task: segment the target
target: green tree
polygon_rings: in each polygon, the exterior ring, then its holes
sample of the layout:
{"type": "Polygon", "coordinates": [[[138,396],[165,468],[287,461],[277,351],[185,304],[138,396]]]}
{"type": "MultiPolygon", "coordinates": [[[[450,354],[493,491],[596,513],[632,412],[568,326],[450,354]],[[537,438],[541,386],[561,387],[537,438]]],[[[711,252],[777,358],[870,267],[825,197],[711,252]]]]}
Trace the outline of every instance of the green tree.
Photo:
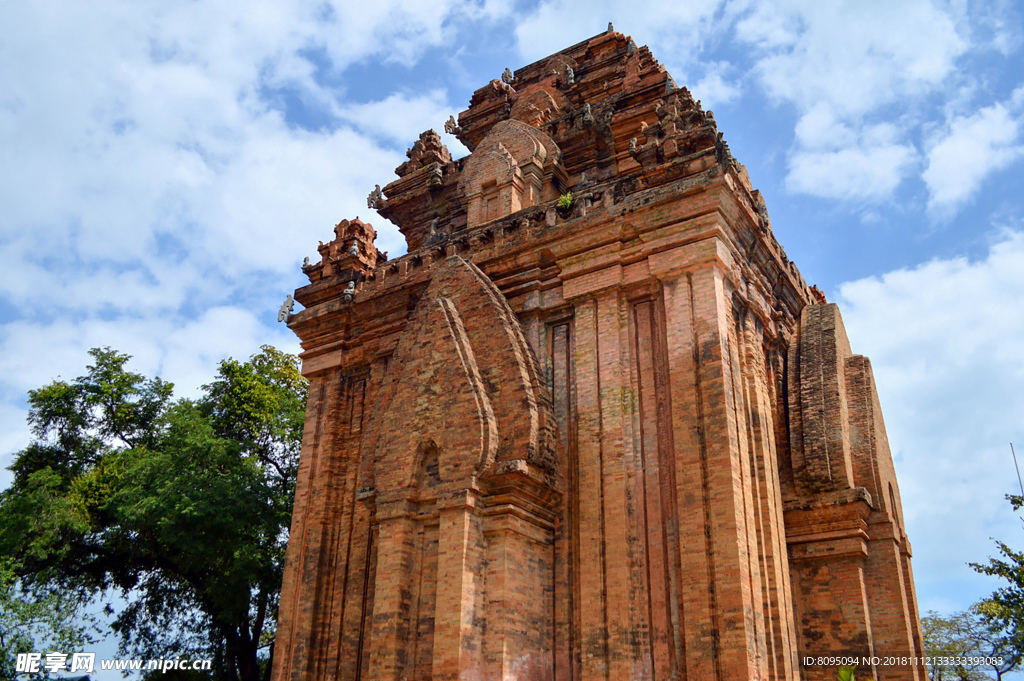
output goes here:
{"type": "Polygon", "coordinates": [[[978,648],[982,652],[982,656],[991,661],[985,667],[990,669],[995,673],[997,680],[1001,680],[1004,675],[1019,668],[1022,661],[1022,650],[1019,633],[1014,631],[1011,618],[1006,617],[1003,606],[996,602],[989,600],[979,602],[971,608],[976,617],[975,636],[979,644],[978,648]]]}
{"type": "Polygon", "coordinates": [[[255,681],[268,677],[277,607],[300,445],[306,389],[296,358],[266,346],[247,362],[225,360],[199,400],[172,399],[172,384],[127,371],[128,356],[107,348],[90,350],[93,361],[85,375],[71,382],[57,381],[29,393],[29,421],[36,439],[13,462],[14,484],[0,495],[0,555],[21,557],[18,574],[30,584],[77,594],[118,593],[126,603],[111,624],[120,637],[122,654],[132,657],[212,657],[219,677],[232,681],[255,681]]]}
{"type": "Polygon", "coordinates": [[[998,606],[991,601],[982,601],[973,605],[968,611],[955,613],[944,617],[933,611],[921,619],[926,655],[934,661],[929,667],[933,681],[952,679],[959,681],[982,681],[991,678],[985,671],[992,671],[997,679],[1017,668],[1021,661],[1020,654],[1014,650],[1013,642],[1003,623],[994,616],[998,612],[998,606]],[[964,658],[977,660],[968,664],[952,665],[940,664],[942,658],[964,658]]]}
{"type": "MultiPolygon", "coordinates": [[[[980,573],[1001,578],[1005,584],[996,590],[988,600],[979,605],[979,611],[985,619],[992,631],[999,649],[1006,659],[1013,662],[1011,669],[1017,668],[1024,659],[1024,552],[1014,550],[1006,543],[995,540],[1000,557],[990,558],[987,564],[972,563],[971,566],[980,573]]],[[[1024,507],[1024,497],[1016,495],[1006,495],[1015,512],[1024,507]]]]}
{"type": "Polygon", "coordinates": [[[44,591],[33,593],[26,590],[16,576],[10,559],[0,560],[0,678],[6,679],[25,678],[44,678],[46,673],[28,674],[16,674],[16,658],[19,653],[39,652],[45,649],[59,651],[76,650],[93,641],[89,633],[95,629],[94,618],[81,611],[83,604],[72,595],[57,591],[44,591]]]}
{"type": "Polygon", "coordinates": [[[984,681],[988,677],[974,666],[950,665],[941,664],[943,658],[961,658],[967,656],[976,656],[978,643],[974,635],[974,616],[969,612],[957,612],[945,617],[934,611],[930,611],[921,619],[925,654],[932,662],[929,666],[930,677],[934,681],[954,680],[961,681],[984,681]]]}

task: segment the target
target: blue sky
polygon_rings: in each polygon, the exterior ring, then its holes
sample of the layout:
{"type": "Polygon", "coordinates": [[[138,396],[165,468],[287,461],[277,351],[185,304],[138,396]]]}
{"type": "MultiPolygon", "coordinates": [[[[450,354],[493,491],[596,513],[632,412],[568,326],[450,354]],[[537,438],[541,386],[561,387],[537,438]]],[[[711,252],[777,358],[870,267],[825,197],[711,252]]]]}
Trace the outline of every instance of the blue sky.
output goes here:
{"type": "MultiPolygon", "coordinates": [[[[0,464],[28,442],[24,393],[55,378],[81,375],[91,346],[109,345],[135,356],[134,369],[172,379],[182,394],[193,394],[225,356],[246,357],[266,342],[297,351],[296,341],[275,317],[283,297],[304,282],[299,266],[341,218],[368,218],[379,232],[378,246],[393,256],[405,250],[396,228],[365,208],[373,184],[386,184],[418,134],[466,108],[472,91],[500,75],[602,31],[610,20],[651,52],[713,112],[734,153],[766,198],[776,236],[806,277],[840,304],[854,350],[872,358],[900,481],[921,607],[943,611],[963,608],[995,586],[965,565],[992,554],[992,535],[1023,545],[1020,524],[1002,498],[1017,486],[1008,442],[1024,443],[1024,13],[1017,3],[913,0],[898,3],[734,0],[532,1],[202,2],[0,0],[0,464]]],[[[455,156],[466,151],[446,135],[455,156]]]]}

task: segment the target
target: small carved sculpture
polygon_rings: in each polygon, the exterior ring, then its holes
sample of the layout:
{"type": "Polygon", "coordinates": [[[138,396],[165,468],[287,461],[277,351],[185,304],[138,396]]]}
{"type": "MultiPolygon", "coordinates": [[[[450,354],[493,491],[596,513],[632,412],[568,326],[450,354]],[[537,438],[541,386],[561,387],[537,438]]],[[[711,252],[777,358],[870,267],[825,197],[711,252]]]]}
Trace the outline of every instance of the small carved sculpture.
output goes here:
{"type": "Polygon", "coordinates": [[[353,256],[358,256],[360,252],[357,242],[353,241],[353,242],[349,250],[349,254],[353,256]]]}
{"type": "Polygon", "coordinates": [[[354,299],[355,293],[355,281],[349,281],[346,287],[343,292],[343,298],[346,302],[350,302],[354,299]]]}
{"type": "Polygon", "coordinates": [[[505,83],[511,85],[514,79],[514,76],[511,70],[507,66],[502,73],[501,80],[505,83]]]}
{"type": "Polygon", "coordinates": [[[607,32],[610,33],[614,32],[614,28],[613,24],[610,20],[607,28],[607,32]]]}
{"type": "Polygon", "coordinates": [[[289,316],[292,312],[294,307],[293,295],[289,294],[280,308],[278,314],[278,322],[287,322],[289,316]]]}
{"type": "Polygon", "coordinates": [[[734,160],[728,144],[724,139],[723,133],[719,132],[716,137],[716,144],[715,148],[716,156],[716,162],[723,166],[723,170],[727,170],[732,167],[734,160]]]}
{"type": "Polygon", "coordinates": [[[575,75],[574,71],[572,67],[567,65],[566,68],[566,82],[569,86],[575,84],[575,75]]]}
{"type": "Polygon", "coordinates": [[[632,137],[629,141],[628,151],[630,155],[635,157],[639,152],[638,145],[638,141],[636,137],[632,137]]]}
{"type": "Polygon", "coordinates": [[[427,234],[424,240],[424,245],[431,246],[443,241],[446,235],[444,230],[440,227],[441,218],[439,216],[435,216],[430,223],[427,234]]]}
{"type": "Polygon", "coordinates": [[[376,210],[379,206],[383,198],[382,190],[379,184],[377,184],[374,189],[369,195],[367,201],[368,208],[376,210]]]}
{"type": "Polygon", "coordinates": [[[762,197],[759,193],[756,206],[759,220],[759,231],[766,234],[769,230],[770,224],[770,220],[766,205],[762,197]]]}
{"type": "Polygon", "coordinates": [[[596,124],[596,120],[593,114],[591,106],[589,103],[585,103],[583,109],[583,115],[582,120],[583,124],[588,126],[592,126],[596,124]]]}
{"type": "Polygon", "coordinates": [[[430,167],[427,183],[429,187],[440,187],[443,183],[443,171],[441,165],[438,163],[434,163],[430,167]]]}
{"type": "Polygon", "coordinates": [[[445,132],[452,135],[456,135],[459,131],[459,127],[454,116],[455,115],[451,115],[444,125],[445,132]]]}
{"type": "Polygon", "coordinates": [[[637,45],[632,38],[629,38],[627,45],[627,53],[632,53],[637,49],[637,45]]]}
{"type": "Polygon", "coordinates": [[[303,272],[304,272],[308,271],[311,267],[310,261],[308,256],[305,256],[301,268],[303,272]]]}

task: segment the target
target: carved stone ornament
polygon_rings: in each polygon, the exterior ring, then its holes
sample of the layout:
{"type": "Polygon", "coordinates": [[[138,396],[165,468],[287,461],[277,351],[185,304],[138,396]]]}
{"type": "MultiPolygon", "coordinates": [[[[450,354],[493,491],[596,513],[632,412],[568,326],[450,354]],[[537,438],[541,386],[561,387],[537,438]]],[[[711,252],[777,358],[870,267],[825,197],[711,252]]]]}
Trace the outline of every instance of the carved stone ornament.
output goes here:
{"type": "Polygon", "coordinates": [[[588,102],[583,107],[583,112],[582,121],[584,125],[588,126],[592,126],[596,124],[596,120],[593,114],[591,106],[588,102]]]}
{"type": "Polygon", "coordinates": [[[514,75],[510,69],[506,67],[502,73],[501,80],[505,83],[511,85],[514,79],[514,75]]]}
{"type": "Polygon", "coordinates": [[[443,182],[443,170],[441,164],[435,162],[430,167],[428,179],[428,187],[435,188],[442,186],[443,182]]]}
{"type": "Polygon", "coordinates": [[[383,194],[380,185],[376,183],[374,190],[371,191],[367,199],[367,204],[368,208],[375,210],[379,207],[383,199],[383,194]]]}
{"type": "Polygon", "coordinates": [[[293,295],[289,294],[280,308],[278,314],[278,322],[287,322],[289,316],[292,312],[294,307],[293,295]]]}

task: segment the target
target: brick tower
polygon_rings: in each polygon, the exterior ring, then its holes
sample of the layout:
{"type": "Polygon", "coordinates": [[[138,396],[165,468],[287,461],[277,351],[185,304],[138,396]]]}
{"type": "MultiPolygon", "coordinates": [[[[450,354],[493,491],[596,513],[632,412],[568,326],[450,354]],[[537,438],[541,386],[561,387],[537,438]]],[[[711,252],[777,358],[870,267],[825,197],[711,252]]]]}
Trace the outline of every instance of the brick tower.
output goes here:
{"type": "MultiPolygon", "coordinates": [[[[558,681],[835,679],[835,667],[802,664],[805,656],[921,656],[921,633],[899,494],[869,361],[851,351],[838,310],[805,283],[774,237],[764,203],[707,111],[631,38],[609,31],[493,81],[474,93],[468,109],[445,125],[473,153],[455,161],[433,130],[419,136],[391,184],[370,194],[369,205],[399,226],[409,253],[391,261],[374,247],[374,228],[358,220],[340,222],[295,298],[306,307],[287,321],[303,342],[303,369],[311,384],[274,656],[274,681],[558,681]]],[[[923,666],[860,663],[857,679],[926,679],[923,666]]]]}

